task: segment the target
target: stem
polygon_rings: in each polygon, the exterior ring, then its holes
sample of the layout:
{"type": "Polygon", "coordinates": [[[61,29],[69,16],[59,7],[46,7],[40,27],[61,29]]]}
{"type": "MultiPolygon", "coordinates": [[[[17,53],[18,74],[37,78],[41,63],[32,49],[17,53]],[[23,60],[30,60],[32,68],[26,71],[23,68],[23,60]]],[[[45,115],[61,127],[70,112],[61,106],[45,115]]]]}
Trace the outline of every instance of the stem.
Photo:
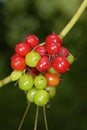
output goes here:
{"type": "Polygon", "coordinates": [[[62,40],[63,39],[71,29],[75,24],[82,14],[87,6],[87,0],[84,0],[75,14],[69,22],[60,33],[59,36],[62,40]]]}
{"type": "Polygon", "coordinates": [[[10,76],[7,77],[2,80],[0,80],[0,87],[2,87],[6,84],[10,83],[11,81],[10,76]]]}
{"type": "Polygon", "coordinates": [[[45,107],[44,105],[43,107],[44,119],[46,130],[48,130],[47,120],[45,107]]]}
{"type": "Polygon", "coordinates": [[[38,116],[39,107],[37,105],[36,115],[35,119],[34,130],[37,130],[37,126],[38,116]]]}
{"type": "Polygon", "coordinates": [[[23,116],[19,125],[18,130],[21,130],[23,124],[26,116],[30,107],[31,103],[28,103],[28,104],[25,111],[23,116]]]}

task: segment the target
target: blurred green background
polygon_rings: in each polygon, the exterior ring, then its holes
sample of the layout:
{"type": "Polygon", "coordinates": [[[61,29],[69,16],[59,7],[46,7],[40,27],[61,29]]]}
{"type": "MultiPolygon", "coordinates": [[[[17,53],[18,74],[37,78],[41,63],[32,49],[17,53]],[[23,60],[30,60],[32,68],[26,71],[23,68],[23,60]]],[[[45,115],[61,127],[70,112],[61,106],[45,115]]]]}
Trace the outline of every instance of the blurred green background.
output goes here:
{"type": "MultiPolygon", "coordinates": [[[[74,14],[80,5],[83,0],[72,0],[74,1],[66,0],[0,0],[0,79],[2,79],[10,74],[12,70],[10,66],[10,58],[14,52],[14,47],[19,41],[23,41],[28,34],[34,34],[38,36],[41,42],[45,41],[46,36],[54,32],[59,34],[64,27],[68,22],[74,14]]],[[[70,71],[62,75],[62,81],[60,85],[57,89],[57,93],[54,99],[51,103],[49,108],[46,109],[47,113],[47,118],[48,122],[49,130],[87,130],[87,10],[85,10],[83,14],[77,23],[63,40],[63,45],[68,48],[70,52],[74,55],[76,59],[74,63],[71,67],[70,71]]],[[[19,124],[22,116],[27,105],[25,94],[21,91],[15,83],[11,83],[0,88],[0,130],[17,130],[19,124]]],[[[25,120],[22,130],[33,130],[36,110],[36,106],[32,104],[25,120]]],[[[39,113],[38,126],[38,130],[45,130],[42,107],[40,109],[39,113]]]]}

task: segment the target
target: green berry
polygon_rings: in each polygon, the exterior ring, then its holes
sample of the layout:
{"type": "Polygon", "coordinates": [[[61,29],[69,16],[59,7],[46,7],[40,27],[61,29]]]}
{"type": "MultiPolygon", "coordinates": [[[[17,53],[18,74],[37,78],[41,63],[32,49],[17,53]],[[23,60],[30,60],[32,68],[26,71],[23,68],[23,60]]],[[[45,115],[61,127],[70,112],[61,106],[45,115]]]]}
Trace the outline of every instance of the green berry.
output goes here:
{"type": "Polygon", "coordinates": [[[42,89],[46,88],[47,84],[47,80],[44,76],[40,74],[41,75],[36,76],[34,80],[34,84],[37,89],[42,89]]]}
{"type": "Polygon", "coordinates": [[[49,99],[49,95],[47,91],[45,90],[38,90],[34,96],[34,103],[38,106],[44,106],[48,103],[49,99]]]}
{"type": "Polygon", "coordinates": [[[48,86],[47,85],[46,90],[49,94],[50,99],[51,98],[55,96],[56,92],[56,88],[54,87],[48,86]]]}
{"type": "Polygon", "coordinates": [[[33,102],[34,96],[36,94],[37,90],[34,86],[33,88],[32,88],[28,91],[26,96],[28,101],[31,102],[33,102]]]}
{"type": "Polygon", "coordinates": [[[33,86],[33,77],[31,75],[25,74],[22,76],[21,77],[19,80],[19,88],[23,90],[28,90],[32,88],[33,86]]]}
{"type": "Polygon", "coordinates": [[[72,56],[71,52],[67,58],[70,65],[74,62],[74,59],[75,61],[73,54],[72,56]]]}
{"type": "Polygon", "coordinates": [[[33,52],[30,52],[26,55],[25,60],[27,65],[31,67],[36,67],[38,62],[39,61],[41,57],[39,53],[35,52],[31,51],[33,52]]]}
{"type": "Polygon", "coordinates": [[[14,70],[11,74],[10,77],[12,81],[15,81],[19,79],[22,75],[22,71],[18,71],[14,70]]]}

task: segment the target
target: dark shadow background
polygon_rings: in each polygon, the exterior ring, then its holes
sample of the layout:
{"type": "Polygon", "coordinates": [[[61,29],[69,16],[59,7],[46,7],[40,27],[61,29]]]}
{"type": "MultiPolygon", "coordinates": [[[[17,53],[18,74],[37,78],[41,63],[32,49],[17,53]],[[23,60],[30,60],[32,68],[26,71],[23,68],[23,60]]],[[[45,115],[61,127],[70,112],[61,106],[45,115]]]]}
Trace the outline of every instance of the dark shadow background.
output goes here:
{"type": "MultiPolygon", "coordinates": [[[[10,65],[10,58],[14,52],[14,47],[19,41],[23,41],[25,37],[29,34],[34,34],[38,36],[40,40],[40,42],[44,41],[47,35],[54,32],[58,34],[68,22],[81,4],[82,0],[77,0],[73,1],[67,0],[0,0],[0,80],[7,76],[12,72],[10,65]]],[[[46,110],[47,112],[47,118],[48,122],[49,130],[87,130],[87,9],[85,11],[76,24],[68,34],[63,40],[63,45],[68,48],[71,53],[75,56],[76,60],[71,67],[70,71],[62,75],[62,81],[60,85],[57,89],[57,93],[54,99],[51,103],[50,108],[46,110]]],[[[18,88],[18,86],[13,85],[16,83],[11,83],[0,88],[0,130],[17,130],[19,124],[22,116],[27,105],[25,94],[18,88]]],[[[25,120],[22,130],[33,130],[36,110],[36,106],[32,104],[32,106],[29,111],[25,120]]],[[[40,109],[39,113],[38,126],[38,130],[45,130],[42,107],[40,109]]]]}

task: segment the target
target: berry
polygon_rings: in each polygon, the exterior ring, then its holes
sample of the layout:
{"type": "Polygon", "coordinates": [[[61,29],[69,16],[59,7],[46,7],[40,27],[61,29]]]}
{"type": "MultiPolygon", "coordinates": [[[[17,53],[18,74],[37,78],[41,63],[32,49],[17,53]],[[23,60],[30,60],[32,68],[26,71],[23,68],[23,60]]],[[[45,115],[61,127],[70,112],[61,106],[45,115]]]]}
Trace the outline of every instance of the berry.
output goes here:
{"type": "Polygon", "coordinates": [[[75,60],[73,55],[71,54],[69,54],[69,57],[68,55],[67,59],[70,65],[75,61],[73,60],[75,60]]]}
{"type": "Polygon", "coordinates": [[[19,80],[19,88],[25,91],[31,89],[33,86],[33,77],[31,75],[25,74],[22,76],[21,77],[19,80]]]}
{"type": "Polygon", "coordinates": [[[28,43],[21,42],[19,43],[15,46],[15,52],[20,56],[24,56],[29,52],[30,52],[31,49],[28,43]]]}
{"type": "Polygon", "coordinates": [[[36,76],[34,80],[34,84],[37,89],[42,89],[46,88],[47,84],[47,80],[44,76],[40,74],[41,75],[36,76]]]}
{"type": "Polygon", "coordinates": [[[12,81],[15,81],[19,79],[22,75],[22,71],[19,71],[15,70],[11,73],[10,77],[12,81]]]}
{"type": "Polygon", "coordinates": [[[67,48],[63,47],[62,46],[59,50],[58,55],[61,56],[67,57],[69,54],[69,52],[67,48]]]}
{"type": "Polygon", "coordinates": [[[57,74],[58,72],[52,67],[51,66],[48,70],[49,72],[53,74],[57,74]]]}
{"type": "Polygon", "coordinates": [[[46,50],[48,53],[48,54],[52,55],[57,54],[60,48],[61,47],[59,43],[55,43],[53,42],[46,45],[46,50]]]}
{"type": "Polygon", "coordinates": [[[34,103],[38,106],[44,106],[48,103],[49,99],[49,95],[47,91],[45,90],[38,90],[34,96],[34,103]]]}
{"type": "Polygon", "coordinates": [[[37,65],[38,72],[39,70],[40,72],[43,71],[48,70],[51,65],[50,66],[49,57],[47,56],[42,56],[37,65]]]}
{"type": "Polygon", "coordinates": [[[50,86],[54,87],[58,86],[60,82],[60,78],[57,74],[53,74],[49,72],[47,72],[46,71],[45,76],[47,80],[47,85],[50,86]]]}
{"type": "Polygon", "coordinates": [[[52,64],[53,67],[57,72],[62,73],[63,73],[69,70],[69,66],[70,66],[68,61],[65,57],[61,56],[56,56],[53,61],[52,64]]]}
{"type": "Polygon", "coordinates": [[[39,41],[38,37],[34,35],[29,35],[25,38],[25,42],[29,44],[29,46],[33,48],[34,47],[38,45],[39,41]]]}
{"type": "Polygon", "coordinates": [[[48,86],[47,85],[46,90],[49,94],[50,99],[51,98],[55,96],[56,92],[56,88],[54,87],[48,86]]]}
{"type": "Polygon", "coordinates": [[[49,45],[51,43],[57,44],[58,42],[61,46],[62,45],[62,41],[61,40],[57,34],[51,34],[49,35],[48,35],[45,41],[46,45],[49,45]]]}
{"type": "Polygon", "coordinates": [[[19,70],[17,71],[23,70],[26,66],[25,59],[24,58],[17,55],[13,55],[13,57],[11,59],[11,67],[15,70],[19,70]]]}
{"type": "Polygon", "coordinates": [[[37,52],[42,56],[46,54],[46,47],[44,46],[37,46],[34,51],[37,52]]]}
{"type": "Polygon", "coordinates": [[[25,60],[27,65],[31,67],[36,67],[38,62],[39,61],[41,57],[39,53],[35,52],[30,52],[26,55],[25,60]]]}
{"type": "Polygon", "coordinates": [[[27,99],[29,102],[33,102],[34,98],[35,93],[36,95],[37,89],[34,87],[32,88],[28,91],[26,95],[27,99]]]}

